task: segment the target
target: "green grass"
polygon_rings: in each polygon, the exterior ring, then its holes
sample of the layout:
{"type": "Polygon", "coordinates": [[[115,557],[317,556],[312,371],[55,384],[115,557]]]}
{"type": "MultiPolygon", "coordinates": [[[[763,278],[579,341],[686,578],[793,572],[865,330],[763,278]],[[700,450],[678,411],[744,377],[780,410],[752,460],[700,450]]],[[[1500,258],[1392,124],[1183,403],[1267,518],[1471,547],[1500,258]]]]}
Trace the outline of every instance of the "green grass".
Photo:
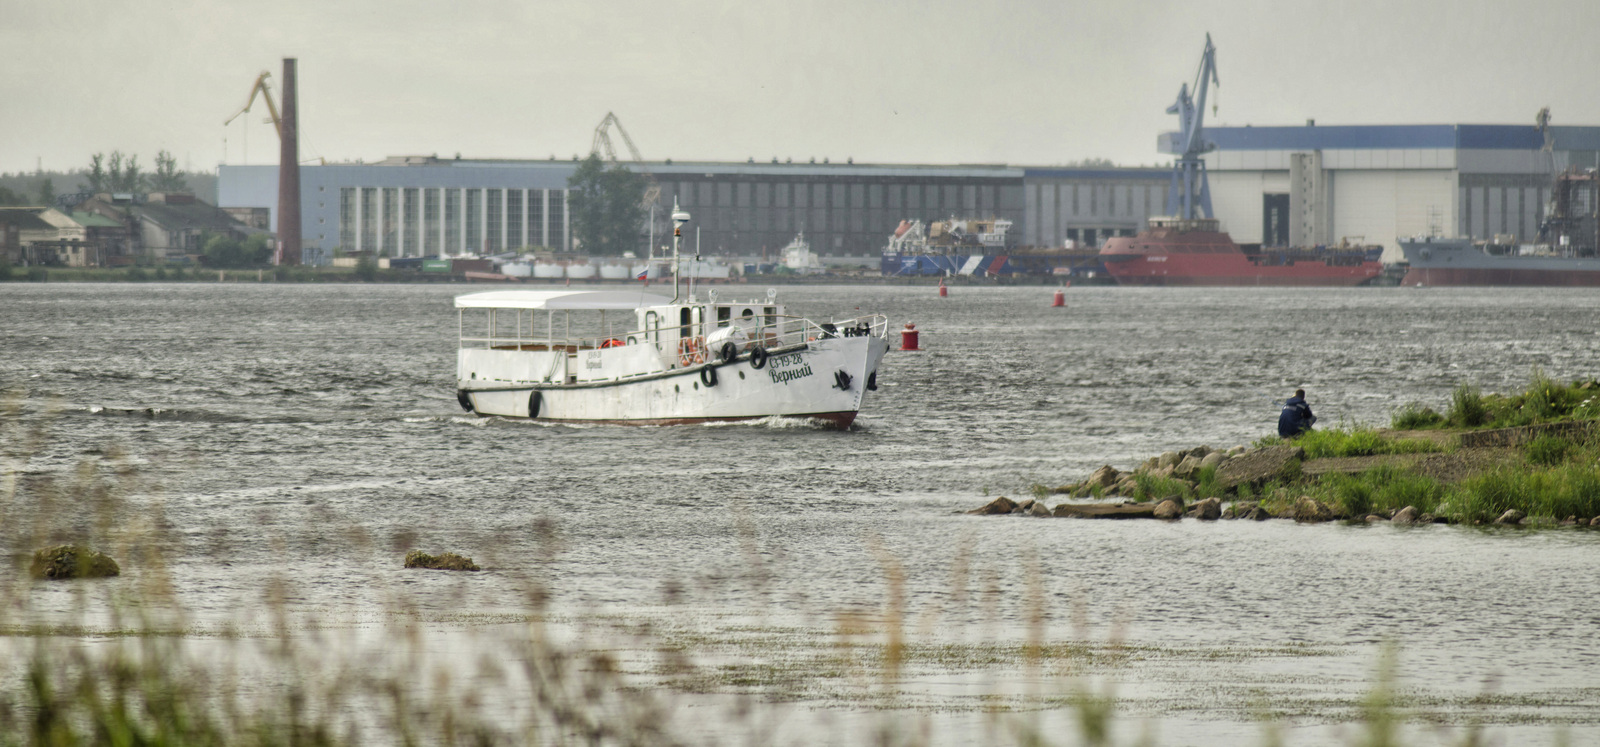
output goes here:
{"type": "Polygon", "coordinates": [[[1194,494],[1190,484],[1182,480],[1141,473],[1135,476],[1136,485],[1132,496],[1135,501],[1143,502],[1153,500],[1159,500],[1175,495],[1182,497],[1187,501],[1194,494]]]}
{"type": "MultiPolygon", "coordinates": [[[[1463,383],[1453,391],[1448,409],[1441,424],[1459,428],[1503,428],[1567,420],[1600,419],[1600,383],[1593,379],[1558,382],[1536,368],[1531,374],[1528,386],[1521,392],[1505,394],[1484,394],[1474,385],[1463,383]]],[[[1418,404],[1410,404],[1394,415],[1394,427],[1432,427],[1431,410],[1418,404]]]]}
{"type": "Polygon", "coordinates": [[[1474,385],[1464,383],[1457,386],[1452,395],[1451,404],[1446,416],[1449,424],[1458,427],[1470,428],[1482,426],[1489,422],[1490,416],[1487,405],[1479,389],[1474,385]]]}
{"type": "Polygon", "coordinates": [[[1446,417],[1441,415],[1432,409],[1421,404],[1413,402],[1405,405],[1391,417],[1391,427],[1398,430],[1412,430],[1441,427],[1448,422],[1446,417]]]}
{"type": "Polygon", "coordinates": [[[1543,470],[1501,469],[1466,480],[1451,490],[1442,513],[1455,521],[1466,523],[1492,521],[1509,509],[1519,510],[1528,516],[1559,520],[1572,516],[1591,518],[1600,514],[1600,467],[1569,463],[1543,470]]]}
{"type": "Polygon", "coordinates": [[[1353,457],[1386,454],[1403,454],[1437,452],[1444,449],[1434,442],[1422,439],[1397,439],[1385,437],[1372,428],[1359,427],[1350,431],[1335,429],[1308,431],[1292,441],[1305,450],[1307,458],[1353,457]]]}
{"type": "Polygon", "coordinates": [[[1376,513],[1386,515],[1390,512],[1409,506],[1415,507],[1420,513],[1436,513],[1446,493],[1445,486],[1432,478],[1392,466],[1384,465],[1367,470],[1357,475],[1331,474],[1325,475],[1314,485],[1308,487],[1307,493],[1332,506],[1344,515],[1358,517],[1376,513]]]}

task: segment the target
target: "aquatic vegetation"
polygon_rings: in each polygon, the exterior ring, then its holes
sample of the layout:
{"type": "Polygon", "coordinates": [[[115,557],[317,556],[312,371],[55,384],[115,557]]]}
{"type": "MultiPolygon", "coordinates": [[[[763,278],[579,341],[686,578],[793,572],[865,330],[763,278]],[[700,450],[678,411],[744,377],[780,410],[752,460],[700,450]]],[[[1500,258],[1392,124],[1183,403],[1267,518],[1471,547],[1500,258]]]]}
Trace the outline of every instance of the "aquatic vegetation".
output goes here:
{"type": "Polygon", "coordinates": [[[467,571],[478,571],[482,569],[470,559],[455,553],[447,552],[434,556],[419,550],[412,550],[404,557],[404,567],[440,570],[467,571]]]}
{"type": "Polygon", "coordinates": [[[61,545],[39,550],[33,554],[29,570],[31,577],[61,580],[76,578],[100,578],[120,575],[120,569],[116,561],[105,554],[75,545],[61,545]]]}

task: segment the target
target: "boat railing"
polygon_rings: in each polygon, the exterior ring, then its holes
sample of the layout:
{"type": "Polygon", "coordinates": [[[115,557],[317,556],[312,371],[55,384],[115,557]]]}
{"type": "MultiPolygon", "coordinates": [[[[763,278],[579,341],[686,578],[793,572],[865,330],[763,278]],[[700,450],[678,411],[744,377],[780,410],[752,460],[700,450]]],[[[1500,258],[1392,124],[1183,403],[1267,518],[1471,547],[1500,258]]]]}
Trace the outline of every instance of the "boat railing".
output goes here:
{"type": "MultiPolygon", "coordinates": [[[[886,315],[878,314],[821,323],[804,317],[782,316],[765,316],[766,322],[747,331],[744,350],[756,343],[769,350],[786,348],[822,339],[863,336],[887,338],[888,323],[886,315]]],[[[573,355],[581,351],[602,349],[651,342],[640,330],[601,336],[563,339],[518,336],[514,334],[489,337],[466,336],[460,337],[460,347],[519,351],[558,351],[573,355]]],[[[706,336],[697,336],[702,345],[706,336]]]]}

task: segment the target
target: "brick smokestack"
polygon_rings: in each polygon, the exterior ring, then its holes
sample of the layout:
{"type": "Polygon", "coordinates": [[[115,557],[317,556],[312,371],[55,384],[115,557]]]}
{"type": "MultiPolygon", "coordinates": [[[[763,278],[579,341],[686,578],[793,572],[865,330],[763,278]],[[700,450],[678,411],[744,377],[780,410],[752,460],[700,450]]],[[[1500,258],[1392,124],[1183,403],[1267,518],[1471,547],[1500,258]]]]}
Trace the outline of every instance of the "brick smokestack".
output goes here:
{"type": "Polygon", "coordinates": [[[277,263],[281,265],[299,265],[301,261],[301,214],[297,108],[296,58],[284,58],[283,65],[281,111],[279,188],[277,218],[278,239],[277,244],[277,263]]]}

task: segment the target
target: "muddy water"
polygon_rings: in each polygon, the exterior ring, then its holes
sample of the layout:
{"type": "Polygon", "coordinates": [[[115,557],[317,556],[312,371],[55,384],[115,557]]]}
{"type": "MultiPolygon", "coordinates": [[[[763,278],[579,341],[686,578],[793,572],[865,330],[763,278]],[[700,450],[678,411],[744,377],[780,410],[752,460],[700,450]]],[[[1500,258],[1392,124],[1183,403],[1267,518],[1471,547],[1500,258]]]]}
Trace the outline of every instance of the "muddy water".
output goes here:
{"type": "MultiPolygon", "coordinates": [[[[464,416],[453,398],[454,288],[415,286],[11,285],[0,286],[0,385],[24,393],[21,424],[48,429],[48,440],[18,452],[29,475],[61,474],[117,444],[139,470],[127,511],[151,517],[177,569],[176,594],[199,621],[230,619],[262,598],[261,578],[275,572],[297,581],[291,604],[324,617],[361,616],[403,594],[425,612],[486,614],[522,610],[525,579],[547,581],[562,612],[695,620],[750,619],[827,631],[843,610],[882,610],[893,567],[903,568],[908,625],[933,637],[1018,639],[1041,613],[1048,638],[1128,639],[1153,653],[1108,673],[1134,722],[1155,724],[1164,744],[1228,744],[1259,731],[1245,702],[1284,703],[1292,744],[1338,743],[1334,727],[1369,684],[1385,642],[1395,647],[1400,682],[1447,723],[1478,715],[1518,743],[1549,741],[1564,722],[1578,744],[1600,725],[1600,609],[1591,600],[1600,533],[1246,523],[1041,521],[957,515],[991,496],[1079,478],[1105,462],[1125,469],[1163,449],[1244,444],[1271,431],[1283,396],[1303,385],[1323,424],[1382,422],[1408,400],[1442,406],[1458,381],[1497,391],[1522,386],[1535,366],[1558,379],[1600,374],[1600,295],[1584,290],[1353,289],[1321,290],[1071,288],[1066,309],[1049,309],[1051,289],[954,287],[946,300],[924,287],[791,287],[780,294],[792,311],[818,318],[877,312],[918,324],[925,353],[891,353],[855,429],[841,433],[794,422],[675,428],[549,426],[464,416]],[[461,551],[491,568],[471,578],[397,574],[398,557],[410,546],[461,551]],[[555,528],[560,553],[547,557],[543,522],[555,528]],[[1500,694],[1491,706],[1470,701],[1487,689],[1500,694]]],[[[908,681],[960,743],[982,720],[963,709],[976,688],[1008,689],[1026,677],[1005,669],[969,682],[950,672],[914,671],[908,681]]],[[[28,591],[31,606],[53,615],[77,610],[71,591],[41,584],[28,591]]],[[[26,545],[29,526],[11,521],[0,532],[9,548],[26,545]]],[[[852,706],[823,698],[796,712],[849,714],[852,706]]]]}

